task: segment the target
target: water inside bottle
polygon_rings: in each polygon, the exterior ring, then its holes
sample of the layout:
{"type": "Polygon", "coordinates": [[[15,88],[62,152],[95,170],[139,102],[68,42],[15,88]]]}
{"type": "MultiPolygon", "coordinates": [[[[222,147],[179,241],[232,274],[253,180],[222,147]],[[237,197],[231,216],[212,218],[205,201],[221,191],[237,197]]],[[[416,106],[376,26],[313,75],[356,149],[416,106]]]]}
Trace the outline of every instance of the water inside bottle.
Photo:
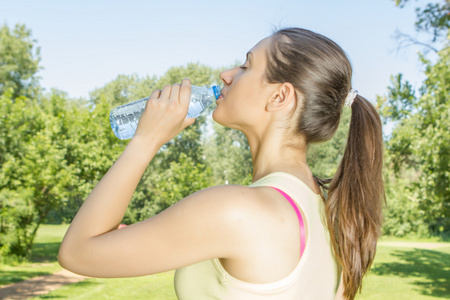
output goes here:
{"type": "Polygon", "coordinates": [[[192,94],[189,106],[188,115],[187,113],[187,118],[194,118],[198,117],[203,110],[210,105],[213,101],[212,97],[206,94],[201,94],[197,93],[199,94],[192,94]]]}
{"type": "Polygon", "coordinates": [[[120,106],[111,111],[110,116],[110,121],[112,129],[115,135],[120,139],[128,139],[132,138],[135,132],[140,118],[145,108],[146,102],[148,99],[147,97],[136,102],[120,106]]]}

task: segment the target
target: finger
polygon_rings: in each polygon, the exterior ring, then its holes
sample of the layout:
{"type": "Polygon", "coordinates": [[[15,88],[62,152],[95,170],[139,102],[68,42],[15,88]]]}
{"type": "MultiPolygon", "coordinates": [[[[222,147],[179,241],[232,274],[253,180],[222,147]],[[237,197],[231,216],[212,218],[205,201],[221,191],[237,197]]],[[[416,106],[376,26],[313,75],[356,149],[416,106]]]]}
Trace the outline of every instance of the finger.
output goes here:
{"type": "Polygon", "coordinates": [[[163,88],[159,97],[159,100],[164,100],[169,98],[170,97],[171,87],[170,85],[165,85],[163,88]]]}
{"type": "Polygon", "coordinates": [[[162,90],[156,89],[151,93],[151,94],[149,98],[149,100],[159,99],[158,98],[160,97],[161,91],[162,90]]]}
{"type": "Polygon", "coordinates": [[[171,89],[170,96],[170,100],[178,102],[179,100],[180,84],[174,84],[171,89]]]}
{"type": "Polygon", "coordinates": [[[182,81],[181,85],[180,90],[180,103],[188,105],[189,101],[190,101],[191,91],[191,83],[189,79],[186,78],[182,81]]]}

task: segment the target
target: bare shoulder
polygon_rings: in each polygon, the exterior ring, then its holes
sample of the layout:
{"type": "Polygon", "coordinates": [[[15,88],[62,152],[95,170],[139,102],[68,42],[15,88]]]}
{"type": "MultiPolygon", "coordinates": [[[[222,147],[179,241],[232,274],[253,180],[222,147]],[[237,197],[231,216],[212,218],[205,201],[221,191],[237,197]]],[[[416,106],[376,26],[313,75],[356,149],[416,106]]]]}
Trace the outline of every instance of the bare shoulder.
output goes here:
{"type": "Polygon", "coordinates": [[[167,210],[169,214],[172,210],[178,213],[190,213],[194,216],[204,215],[203,217],[209,218],[212,217],[226,223],[231,226],[237,222],[241,224],[247,219],[248,220],[266,210],[264,203],[267,198],[267,192],[262,188],[254,188],[246,186],[234,185],[223,185],[208,188],[195,193],[185,198],[177,203],[167,210]]]}
{"type": "Polygon", "coordinates": [[[261,235],[262,226],[270,226],[268,221],[273,215],[274,209],[277,209],[272,200],[274,195],[269,193],[275,193],[270,188],[264,187],[259,187],[255,188],[246,186],[233,185],[217,186],[205,189],[191,195],[183,199],[162,213],[160,217],[169,219],[176,223],[183,222],[188,230],[192,232],[196,231],[201,232],[223,246],[220,248],[224,251],[228,249],[228,253],[220,253],[219,257],[233,257],[242,253],[242,248],[254,238],[261,235]],[[234,245],[237,247],[231,247],[228,245],[234,245]]]}

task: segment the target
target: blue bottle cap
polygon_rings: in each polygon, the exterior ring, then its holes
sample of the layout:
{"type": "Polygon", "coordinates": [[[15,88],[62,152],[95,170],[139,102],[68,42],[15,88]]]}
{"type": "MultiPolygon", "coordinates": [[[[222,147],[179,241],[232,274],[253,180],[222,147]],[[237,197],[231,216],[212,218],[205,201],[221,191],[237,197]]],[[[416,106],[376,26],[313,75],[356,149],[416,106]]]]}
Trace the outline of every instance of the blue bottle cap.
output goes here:
{"type": "Polygon", "coordinates": [[[216,100],[220,97],[221,93],[221,87],[219,86],[212,86],[212,87],[216,100]]]}

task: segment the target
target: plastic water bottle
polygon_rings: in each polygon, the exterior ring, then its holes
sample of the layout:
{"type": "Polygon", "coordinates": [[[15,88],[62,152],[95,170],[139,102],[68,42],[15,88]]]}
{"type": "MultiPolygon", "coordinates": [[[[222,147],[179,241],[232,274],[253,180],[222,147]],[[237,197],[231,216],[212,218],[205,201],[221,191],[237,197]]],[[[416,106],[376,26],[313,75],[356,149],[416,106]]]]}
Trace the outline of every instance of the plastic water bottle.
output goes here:
{"type": "MultiPolygon", "coordinates": [[[[146,103],[149,97],[127,104],[123,105],[113,109],[110,113],[110,119],[111,127],[114,133],[118,138],[123,140],[132,138],[136,130],[140,117],[145,109],[146,103]]],[[[199,116],[202,111],[203,111],[215,101],[217,100],[221,93],[221,86],[201,87],[191,85],[191,94],[189,108],[187,115],[187,118],[195,118],[199,116]]]]}

